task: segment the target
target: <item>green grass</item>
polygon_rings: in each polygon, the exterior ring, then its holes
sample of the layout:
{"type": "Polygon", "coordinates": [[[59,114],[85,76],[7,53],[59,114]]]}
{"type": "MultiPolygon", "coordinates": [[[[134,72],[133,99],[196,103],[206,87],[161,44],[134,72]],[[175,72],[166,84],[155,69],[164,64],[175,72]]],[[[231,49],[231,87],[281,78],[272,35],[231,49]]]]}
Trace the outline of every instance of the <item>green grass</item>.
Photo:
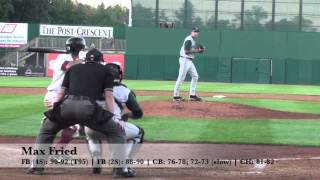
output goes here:
{"type": "Polygon", "coordinates": [[[189,118],[180,119],[167,117],[147,117],[142,120],[133,122],[145,128],[146,134],[146,140],[157,141],[161,140],[168,141],[197,142],[231,143],[248,144],[276,144],[316,146],[320,146],[320,135],[319,133],[320,121],[274,120],[267,119],[251,120],[215,120],[187,119],[189,118]]]}
{"type": "Polygon", "coordinates": [[[223,99],[204,98],[208,101],[225,102],[227,102],[241,104],[246,105],[253,106],[261,108],[276,110],[280,111],[291,112],[307,113],[320,114],[320,103],[318,102],[305,102],[301,101],[285,100],[262,99],[254,99],[234,98],[221,98],[223,99]]]}
{"type": "Polygon", "coordinates": [[[28,136],[35,135],[40,125],[41,120],[44,109],[43,100],[43,96],[26,96],[4,95],[0,95],[0,100],[2,104],[0,107],[0,135],[19,135],[28,136]]]}
{"type": "MultiPolygon", "coordinates": [[[[143,127],[146,131],[146,139],[150,141],[157,141],[161,140],[168,141],[195,142],[229,143],[252,144],[278,144],[297,145],[320,146],[320,136],[319,132],[320,126],[320,121],[316,120],[274,120],[268,119],[246,120],[232,120],[224,119],[212,120],[192,119],[188,118],[180,119],[173,117],[146,117],[141,120],[133,122],[143,127]]],[[[25,136],[35,136],[39,128],[42,116],[42,113],[45,109],[42,102],[43,96],[39,95],[21,96],[23,95],[0,95],[0,100],[4,105],[0,107],[0,135],[25,136]]],[[[147,97],[139,97],[139,101],[168,98],[164,97],[146,96],[147,97]]]]}
{"type": "MultiPolygon", "coordinates": [[[[216,119],[212,120],[192,119],[188,118],[180,119],[173,117],[146,117],[142,120],[133,122],[143,127],[146,131],[146,139],[152,141],[157,141],[161,140],[168,141],[195,142],[232,143],[249,144],[280,144],[295,145],[320,146],[320,121],[316,120],[279,120],[267,119],[245,120],[216,119]]],[[[42,95],[0,95],[0,100],[2,104],[0,107],[0,135],[25,136],[35,136],[39,128],[44,108],[42,95]]],[[[256,93],[283,94],[320,95],[320,87],[316,86],[271,85],[259,84],[240,84],[218,83],[209,83],[199,82],[197,90],[205,92],[256,93]]],[[[309,102],[284,100],[229,98],[219,99],[207,98],[205,100],[229,102],[242,104],[264,108],[292,112],[315,113],[320,115],[320,103],[314,102],[309,102]]],[[[16,77],[0,77],[0,87],[47,87],[51,80],[50,78],[16,77]]],[[[157,90],[172,91],[174,85],[174,81],[131,81],[128,80],[124,82],[131,88],[137,90],[157,90]]],[[[138,101],[157,100],[170,100],[171,97],[145,96],[139,96],[138,101]]],[[[185,83],[181,89],[188,92],[189,83],[185,83]]]]}
{"type": "MultiPolygon", "coordinates": [[[[312,95],[320,95],[320,87],[318,86],[287,85],[261,84],[254,84],[224,83],[200,82],[198,84],[197,91],[202,92],[213,92],[236,93],[257,93],[280,94],[289,94],[312,95]]],[[[43,87],[43,88],[47,87],[51,80],[50,78],[32,77],[0,77],[0,87],[43,87]]],[[[173,91],[175,81],[153,81],[131,80],[125,80],[124,82],[131,88],[135,90],[152,90],[173,91]]],[[[190,82],[183,83],[182,90],[184,91],[188,91],[190,82]]]]}
{"type": "Polygon", "coordinates": [[[43,77],[0,77],[0,87],[47,87],[51,81],[51,78],[43,77]]]}
{"type": "MultiPolygon", "coordinates": [[[[31,136],[35,136],[37,132],[40,125],[41,120],[43,116],[42,114],[45,110],[43,103],[43,95],[30,95],[26,96],[22,95],[0,95],[0,100],[3,105],[0,108],[0,135],[8,135],[31,136]]],[[[137,97],[139,101],[164,99],[167,97],[147,96],[137,97]]]]}

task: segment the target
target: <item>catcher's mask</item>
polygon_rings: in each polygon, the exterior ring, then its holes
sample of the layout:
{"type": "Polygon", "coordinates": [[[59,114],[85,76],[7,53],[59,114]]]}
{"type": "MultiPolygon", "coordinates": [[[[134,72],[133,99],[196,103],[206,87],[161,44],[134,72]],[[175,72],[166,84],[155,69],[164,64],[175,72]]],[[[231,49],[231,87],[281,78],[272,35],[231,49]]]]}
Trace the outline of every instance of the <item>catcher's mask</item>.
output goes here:
{"type": "Polygon", "coordinates": [[[93,62],[100,63],[104,61],[103,59],[103,55],[98,49],[94,48],[93,48],[89,50],[86,55],[85,62],[93,62]]]}
{"type": "Polygon", "coordinates": [[[123,77],[123,73],[121,69],[120,65],[113,63],[110,63],[106,64],[106,66],[110,71],[112,74],[114,78],[114,83],[120,83],[122,81],[123,77]]]}

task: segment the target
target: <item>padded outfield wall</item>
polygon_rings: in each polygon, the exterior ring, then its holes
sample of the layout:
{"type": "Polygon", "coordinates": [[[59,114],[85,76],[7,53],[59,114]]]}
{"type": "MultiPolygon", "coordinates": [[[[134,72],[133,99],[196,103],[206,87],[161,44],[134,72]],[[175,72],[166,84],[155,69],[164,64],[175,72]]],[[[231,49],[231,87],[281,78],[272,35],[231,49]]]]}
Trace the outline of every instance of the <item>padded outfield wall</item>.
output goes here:
{"type": "MultiPolygon", "coordinates": [[[[274,32],[252,31],[212,30],[202,30],[198,42],[206,46],[206,52],[196,57],[194,61],[200,76],[199,81],[264,83],[299,84],[320,84],[320,33],[304,32],[274,32]]],[[[185,36],[189,34],[189,30],[183,29],[138,28],[126,28],[126,69],[125,74],[127,79],[164,80],[175,80],[178,74],[179,64],[178,66],[179,51],[185,36]]]]}

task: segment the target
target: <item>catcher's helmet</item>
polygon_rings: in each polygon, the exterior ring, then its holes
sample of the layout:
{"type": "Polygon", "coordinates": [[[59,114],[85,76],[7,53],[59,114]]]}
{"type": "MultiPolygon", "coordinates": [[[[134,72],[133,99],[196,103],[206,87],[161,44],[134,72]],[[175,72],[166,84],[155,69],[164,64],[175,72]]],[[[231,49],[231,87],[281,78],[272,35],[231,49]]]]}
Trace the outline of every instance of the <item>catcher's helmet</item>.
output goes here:
{"type": "Polygon", "coordinates": [[[103,55],[98,49],[94,48],[93,48],[89,50],[86,55],[85,61],[88,62],[95,62],[99,63],[104,61],[103,59],[103,55]]]}
{"type": "Polygon", "coordinates": [[[121,69],[120,65],[119,65],[115,63],[110,63],[106,64],[106,66],[110,71],[112,74],[114,78],[114,82],[116,83],[120,83],[122,81],[123,77],[123,73],[121,69]]]}
{"type": "Polygon", "coordinates": [[[84,38],[80,37],[72,37],[68,39],[67,38],[66,45],[66,50],[67,52],[72,54],[74,56],[78,56],[80,51],[84,49],[86,45],[85,40],[84,38]]]}

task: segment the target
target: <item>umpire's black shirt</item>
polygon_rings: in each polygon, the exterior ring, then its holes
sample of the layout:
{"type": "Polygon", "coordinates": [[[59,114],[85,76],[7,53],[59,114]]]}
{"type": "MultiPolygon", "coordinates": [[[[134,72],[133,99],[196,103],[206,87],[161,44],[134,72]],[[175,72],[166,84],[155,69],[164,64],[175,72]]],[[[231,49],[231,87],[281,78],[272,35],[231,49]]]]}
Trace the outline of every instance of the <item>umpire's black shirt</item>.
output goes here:
{"type": "Polygon", "coordinates": [[[92,100],[96,100],[100,98],[104,90],[108,90],[112,91],[113,83],[113,78],[109,70],[104,66],[98,63],[90,62],[91,63],[80,64],[72,66],[66,73],[61,87],[67,89],[69,95],[85,96],[91,98],[92,100]]]}

